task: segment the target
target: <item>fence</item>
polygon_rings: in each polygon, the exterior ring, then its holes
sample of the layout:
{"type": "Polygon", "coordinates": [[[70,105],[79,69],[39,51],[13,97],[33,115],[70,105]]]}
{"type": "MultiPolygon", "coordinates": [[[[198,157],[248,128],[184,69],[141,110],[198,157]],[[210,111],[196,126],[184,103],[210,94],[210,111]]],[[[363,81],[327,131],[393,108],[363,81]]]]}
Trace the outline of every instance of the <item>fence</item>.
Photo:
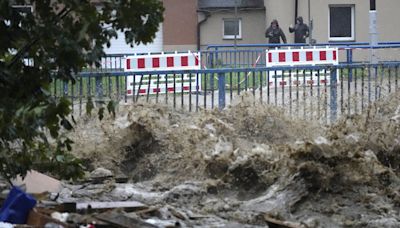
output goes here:
{"type": "MultiPolygon", "coordinates": [[[[82,115],[88,97],[100,102],[107,100],[114,100],[125,103],[144,101],[152,103],[161,103],[169,105],[175,108],[197,111],[203,109],[223,108],[241,99],[244,93],[253,99],[254,103],[270,104],[282,107],[286,113],[295,117],[316,120],[327,123],[333,121],[339,116],[360,113],[372,102],[399,90],[399,75],[400,61],[380,64],[340,64],[336,66],[328,65],[313,66],[242,68],[172,71],[146,72],[135,73],[135,75],[150,75],[154,78],[160,78],[164,75],[173,75],[173,86],[177,87],[179,83],[183,83],[184,75],[190,79],[198,78],[202,80],[195,80],[202,85],[190,86],[189,91],[182,93],[175,92],[171,93],[160,93],[140,95],[137,90],[132,92],[132,96],[127,96],[126,85],[128,77],[134,73],[121,71],[85,72],[80,73],[75,84],[59,81],[54,82],[51,92],[57,97],[63,96],[69,98],[74,104],[74,109],[82,115]],[[309,74],[316,75],[318,82],[309,84],[305,80],[309,74]],[[280,86],[277,81],[287,77],[287,86],[280,86]],[[269,72],[276,72],[281,70],[282,74],[273,76],[269,72]],[[276,81],[270,86],[270,80],[276,81]],[[294,82],[303,80],[301,84],[294,82]]],[[[146,88],[150,85],[134,80],[132,88],[146,88]]],[[[161,87],[161,83],[157,83],[156,87],[161,87]]]]}
{"type": "MultiPolygon", "coordinates": [[[[200,52],[202,69],[219,68],[244,68],[265,67],[265,50],[269,49],[280,48],[280,49],[301,47],[306,48],[314,48],[306,44],[243,44],[239,45],[209,45],[207,49],[200,52]]],[[[318,47],[337,47],[341,52],[339,56],[344,56],[340,61],[347,64],[356,63],[364,63],[369,62],[368,55],[373,50],[377,51],[378,60],[385,62],[390,61],[398,61],[400,58],[400,42],[382,42],[375,46],[369,46],[369,43],[326,43],[314,44],[318,47]]],[[[133,54],[112,54],[102,58],[101,63],[101,67],[89,67],[83,71],[97,72],[118,71],[122,71],[124,68],[124,59],[133,54]]]]}
{"type": "Polygon", "coordinates": [[[373,50],[377,58],[378,62],[397,61],[400,59],[400,42],[382,42],[375,46],[370,46],[369,43],[325,43],[315,44],[313,47],[306,44],[256,44],[228,45],[209,45],[206,51],[202,51],[202,58],[208,62],[204,63],[210,68],[241,67],[263,67],[265,62],[265,57],[263,54],[267,49],[271,50],[277,48],[281,49],[294,48],[300,48],[311,49],[315,47],[335,47],[339,49],[341,53],[338,55],[343,57],[340,61],[347,64],[356,63],[366,63],[370,61],[369,56],[373,50]]]}

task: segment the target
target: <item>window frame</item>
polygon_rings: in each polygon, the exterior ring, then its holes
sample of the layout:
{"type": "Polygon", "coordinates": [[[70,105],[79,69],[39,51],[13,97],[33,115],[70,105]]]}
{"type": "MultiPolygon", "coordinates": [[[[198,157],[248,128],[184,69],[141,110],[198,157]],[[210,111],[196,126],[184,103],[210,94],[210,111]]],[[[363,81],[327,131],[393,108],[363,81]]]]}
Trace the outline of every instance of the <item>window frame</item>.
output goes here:
{"type": "MultiPolygon", "coordinates": [[[[223,18],[222,29],[222,33],[224,41],[225,40],[233,40],[235,39],[235,35],[225,35],[225,22],[228,21],[236,21],[236,18],[223,18]]],[[[238,35],[236,35],[236,39],[242,39],[242,20],[241,18],[237,18],[238,22],[238,35]]]]}
{"type": "Polygon", "coordinates": [[[355,41],[355,5],[353,4],[329,4],[328,7],[328,40],[331,41],[355,41]],[[334,7],[349,7],[351,10],[351,36],[349,37],[332,37],[330,33],[331,33],[331,29],[330,25],[331,19],[331,13],[330,9],[334,7]]]}
{"type": "Polygon", "coordinates": [[[12,5],[12,7],[11,5],[12,9],[17,9],[15,10],[22,9],[26,9],[24,8],[28,9],[29,7],[30,12],[33,13],[33,5],[12,5]]]}

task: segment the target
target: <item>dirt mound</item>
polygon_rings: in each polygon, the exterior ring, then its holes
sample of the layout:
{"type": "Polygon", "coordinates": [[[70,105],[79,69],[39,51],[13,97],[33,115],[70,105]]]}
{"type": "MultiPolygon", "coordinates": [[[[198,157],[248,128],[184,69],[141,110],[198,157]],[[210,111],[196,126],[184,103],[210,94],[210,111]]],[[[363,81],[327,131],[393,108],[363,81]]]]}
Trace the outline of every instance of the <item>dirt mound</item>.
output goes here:
{"type": "Polygon", "coordinates": [[[74,149],[75,154],[87,160],[90,168],[101,166],[126,175],[134,182],[150,182],[151,188],[159,191],[168,190],[185,183],[203,183],[200,195],[195,192],[183,193],[186,197],[197,196],[195,200],[183,203],[173,197],[165,202],[221,216],[226,219],[244,223],[265,225],[262,215],[284,220],[300,221],[308,227],[359,226],[379,227],[386,221],[395,226],[400,224],[400,217],[397,212],[400,205],[400,172],[400,127],[400,102],[399,95],[394,95],[386,100],[371,105],[365,114],[345,117],[332,126],[326,127],[303,121],[297,121],[286,117],[280,110],[270,106],[258,105],[246,101],[222,111],[203,111],[196,113],[177,111],[161,105],[139,104],[128,107],[120,107],[119,115],[115,119],[109,118],[101,122],[95,119],[83,118],[78,125],[72,137],[76,143],[74,149]],[[203,202],[213,202],[217,202],[215,207],[203,202]]]}

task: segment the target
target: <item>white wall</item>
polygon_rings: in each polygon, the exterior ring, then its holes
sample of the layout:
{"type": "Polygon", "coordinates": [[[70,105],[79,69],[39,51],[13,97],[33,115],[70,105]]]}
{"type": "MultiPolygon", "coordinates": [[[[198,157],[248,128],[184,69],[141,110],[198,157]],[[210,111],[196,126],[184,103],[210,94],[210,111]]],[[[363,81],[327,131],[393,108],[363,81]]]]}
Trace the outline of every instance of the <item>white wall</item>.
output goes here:
{"type": "Polygon", "coordinates": [[[110,48],[104,47],[104,50],[106,54],[121,54],[125,53],[129,54],[138,53],[159,52],[163,52],[163,39],[162,24],[160,24],[160,26],[155,38],[152,43],[145,45],[141,44],[139,45],[135,45],[133,48],[125,42],[125,37],[123,33],[122,32],[118,32],[118,38],[116,39],[112,39],[110,40],[111,44],[110,48]]]}

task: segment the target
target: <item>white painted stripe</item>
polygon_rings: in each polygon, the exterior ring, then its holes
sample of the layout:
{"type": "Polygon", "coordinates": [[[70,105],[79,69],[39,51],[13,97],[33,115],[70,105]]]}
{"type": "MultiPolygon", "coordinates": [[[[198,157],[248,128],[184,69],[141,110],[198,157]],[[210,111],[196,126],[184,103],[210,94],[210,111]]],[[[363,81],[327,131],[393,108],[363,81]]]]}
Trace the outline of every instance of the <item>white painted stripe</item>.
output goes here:
{"type": "Polygon", "coordinates": [[[299,53],[299,62],[307,62],[306,55],[306,51],[305,50],[301,50],[299,53]]]}
{"type": "Polygon", "coordinates": [[[320,51],[318,50],[313,50],[313,62],[317,62],[321,61],[320,58],[320,51]]]}
{"type": "Polygon", "coordinates": [[[146,57],[145,60],[145,69],[152,69],[152,58],[150,57],[151,58],[146,57]]]}

